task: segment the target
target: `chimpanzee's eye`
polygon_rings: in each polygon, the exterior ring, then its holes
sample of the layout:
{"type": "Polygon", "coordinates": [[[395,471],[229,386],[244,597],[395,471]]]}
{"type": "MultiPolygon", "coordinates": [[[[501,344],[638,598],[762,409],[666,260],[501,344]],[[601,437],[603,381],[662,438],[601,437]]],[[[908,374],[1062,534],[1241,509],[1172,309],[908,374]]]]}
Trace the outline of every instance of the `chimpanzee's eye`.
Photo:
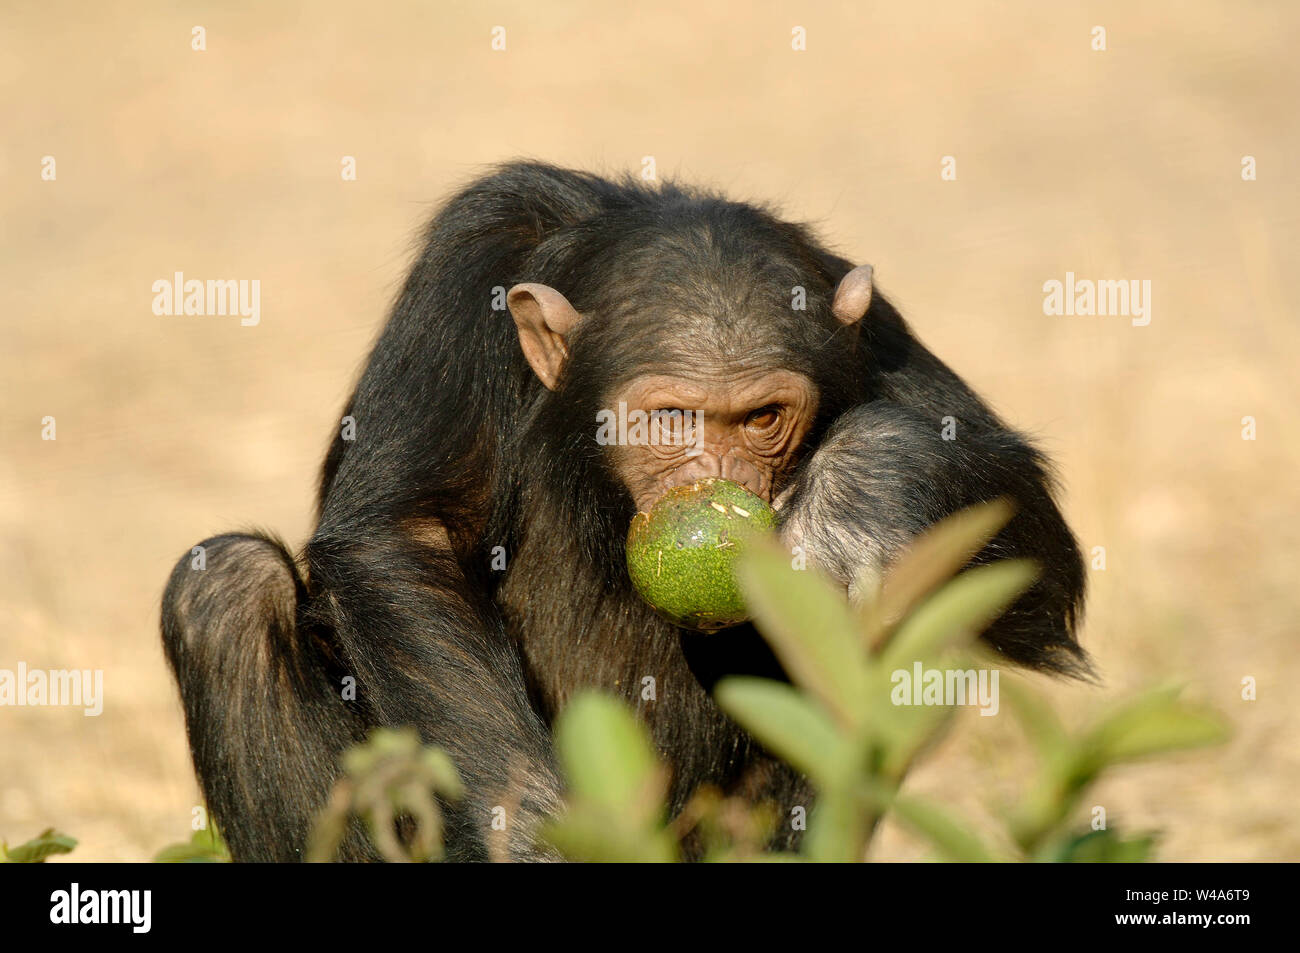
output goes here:
{"type": "Polygon", "coordinates": [[[768,405],[750,413],[746,419],[745,427],[760,432],[766,432],[772,430],[781,422],[781,408],[776,405],[768,405]]]}

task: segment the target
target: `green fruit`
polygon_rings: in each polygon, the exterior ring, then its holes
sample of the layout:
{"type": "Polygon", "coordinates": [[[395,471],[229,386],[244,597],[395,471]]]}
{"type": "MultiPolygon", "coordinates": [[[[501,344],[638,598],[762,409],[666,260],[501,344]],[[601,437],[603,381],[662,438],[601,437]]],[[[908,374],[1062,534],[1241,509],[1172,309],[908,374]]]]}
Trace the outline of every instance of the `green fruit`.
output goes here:
{"type": "Polygon", "coordinates": [[[646,513],[637,513],[630,526],[626,547],[628,572],[639,594],[662,616],[677,625],[700,630],[713,630],[745,622],[749,617],[733,572],[734,563],[752,539],[775,528],[775,513],[766,502],[737,483],[711,478],[670,490],[646,513]]]}

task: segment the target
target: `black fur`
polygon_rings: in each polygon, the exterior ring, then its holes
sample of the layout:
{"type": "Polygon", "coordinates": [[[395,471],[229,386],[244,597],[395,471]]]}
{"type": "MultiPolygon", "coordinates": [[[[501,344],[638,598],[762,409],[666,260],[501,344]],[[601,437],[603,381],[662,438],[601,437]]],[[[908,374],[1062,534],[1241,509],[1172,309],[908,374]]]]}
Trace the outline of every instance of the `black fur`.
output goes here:
{"type": "Polygon", "coordinates": [[[878,576],[911,539],[932,524],[965,507],[999,498],[1010,499],[1018,513],[973,562],[980,563],[1013,556],[1034,559],[1044,570],[1034,585],[982,634],[985,641],[1004,656],[1021,664],[1066,675],[1089,676],[1090,661],[1073,637],[1084,590],[1084,568],[1076,545],[1052,502],[1042,457],[1018,435],[999,426],[955,426],[951,440],[943,440],[940,408],[930,408],[929,413],[879,399],[842,414],[802,471],[782,509],[783,535],[790,544],[802,546],[808,558],[851,591],[862,572],[878,576]]]}
{"type": "MultiPolygon", "coordinates": [[[[806,443],[814,448],[829,425],[854,405],[882,400],[922,429],[949,413],[974,435],[953,458],[913,465],[910,455],[929,447],[917,432],[871,463],[901,481],[872,480],[872,493],[902,536],[988,492],[1011,492],[1035,533],[1005,535],[1008,550],[1046,554],[1050,579],[1036,623],[990,639],[1016,660],[1057,670],[1060,646],[1073,646],[1072,626],[1083,583],[1077,549],[1049,494],[1040,463],[943,364],[916,341],[891,306],[877,294],[857,339],[829,313],[834,287],[852,265],[822,249],[805,231],[750,205],[671,185],[653,188],[534,163],[512,163],[471,184],[441,209],[347,408],[356,421],[355,441],[334,440],[323,467],[318,527],[302,554],[303,574],[278,542],[250,536],[210,539],[207,570],[179,563],[164,597],[164,642],[184,700],[192,752],[206,797],[237,859],[295,859],[337,772],[334,756],[372,726],[410,724],[453,754],[469,796],[449,809],[448,850],[451,859],[542,859],[531,834],[561,796],[549,743],[549,722],[574,691],[586,685],[623,695],[639,709],[673,770],[672,809],[704,781],[788,809],[809,802],[808,786],[723,716],[708,694],[714,679],[728,672],[781,673],[748,625],[707,636],[684,633],[656,617],[632,592],[621,548],[633,505],[595,440],[595,412],[622,382],[653,368],[774,365],[806,373],[820,390],[819,418],[806,443]],[[544,390],[524,359],[499,291],[524,280],[550,284],[584,314],[557,390],[544,390]],[[508,810],[505,835],[490,830],[491,808],[508,810]],[[789,308],[795,285],[807,290],[807,311],[789,308]],[[346,675],[358,682],[355,702],[340,697],[346,675]],[[640,698],[645,677],[655,678],[656,700],[640,698]],[[505,547],[507,569],[491,569],[496,546],[505,547]]],[[[370,859],[374,852],[355,829],[343,849],[348,859],[370,859]]],[[[880,525],[860,505],[851,512],[862,525],[880,525]]]]}

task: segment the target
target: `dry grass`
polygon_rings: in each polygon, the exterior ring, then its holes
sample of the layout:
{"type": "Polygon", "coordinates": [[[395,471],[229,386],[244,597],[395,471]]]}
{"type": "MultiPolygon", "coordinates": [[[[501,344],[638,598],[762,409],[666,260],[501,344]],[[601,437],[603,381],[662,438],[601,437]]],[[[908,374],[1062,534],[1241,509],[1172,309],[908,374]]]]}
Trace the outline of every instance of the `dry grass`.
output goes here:
{"type": "MultiPolygon", "coordinates": [[[[158,599],[169,565],[193,542],[216,531],[261,524],[300,542],[308,531],[315,470],[348,388],[408,262],[412,238],[433,202],[484,164],[521,153],[603,170],[631,168],[652,154],[661,169],[779,204],[876,269],[878,278],[929,344],[1058,459],[1068,512],[1086,546],[1106,546],[1109,569],[1095,574],[1085,640],[1106,673],[1105,687],[1046,686],[1071,719],[1114,694],[1172,673],[1228,714],[1238,734],[1224,750],[1129,770],[1099,792],[1115,821],[1164,829],[1166,859],[1300,859],[1296,632],[1300,320],[1283,284],[1300,248],[1295,39],[1300,13],[1293,4],[991,4],[939,14],[927,5],[705,5],[528,4],[302,5],[86,5],[31,2],[0,9],[0,289],[5,334],[0,352],[0,666],[104,668],[108,700],[101,718],[55,709],[0,709],[0,835],[19,841],[52,822],[81,838],[84,859],[141,859],[186,833],[195,793],[179,709],[156,638],[158,599]],[[262,325],[243,329],[232,319],[154,317],[150,284],[171,272],[262,280],[262,325]],[[1144,329],[1119,318],[1045,318],[1041,283],[1070,269],[1082,276],[1152,279],[1154,320],[1144,329]],[[939,181],[940,156],[957,156],[958,181],[939,181]],[[343,154],[358,156],[359,181],[339,180],[343,154]],[[1108,27],[1109,51],[1089,50],[1092,25],[1108,27]],[[790,27],[808,28],[808,52],[790,52],[790,27]],[[1258,157],[1259,181],[1240,180],[1241,155],[1258,157]],[[490,51],[489,29],[507,26],[508,51],[490,51]],[[208,51],[190,51],[190,27],[206,26],[208,51]],[[1259,701],[1240,701],[1240,679],[1258,678],[1259,701]],[[58,181],[40,181],[41,156],[56,156],[58,181]],[[44,415],[57,416],[58,441],[38,439],[44,415]],[[1259,440],[1240,440],[1242,416],[1258,418],[1259,440]]],[[[1008,719],[968,718],[914,782],[981,812],[994,792],[1012,793],[1024,766],[1008,719]]],[[[891,827],[875,851],[883,858],[915,857],[918,848],[891,827]]]]}

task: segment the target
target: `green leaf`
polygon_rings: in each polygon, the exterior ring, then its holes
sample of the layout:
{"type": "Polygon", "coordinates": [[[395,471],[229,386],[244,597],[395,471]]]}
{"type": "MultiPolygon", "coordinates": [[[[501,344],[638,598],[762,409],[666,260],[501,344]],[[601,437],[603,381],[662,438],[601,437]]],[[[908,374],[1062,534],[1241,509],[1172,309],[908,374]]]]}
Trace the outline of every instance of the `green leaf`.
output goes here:
{"type": "Polygon", "coordinates": [[[604,809],[631,825],[645,824],[659,815],[662,809],[662,774],[647,732],[623,702],[592,692],[585,692],[578,695],[559,715],[555,730],[556,749],[573,797],[604,809]]]}
{"type": "Polygon", "coordinates": [[[230,862],[230,856],[226,847],[214,826],[204,830],[195,831],[189,841],[170,845],[159,851],[153,858],[154,863],[193,863],[230,862]]]}
{"type": "Polygon", "coordinates": [[[863,810],[863,806],[851,790],[844,787],[837,787],[820,790],[810,818],[802,852],[812,861],[835,863],[859,863],[865,859],[865,850],[875,815],[863,810]]]}
{"type": "Polygon", "coordinates": [[[1032,746],[1043,761],[1048,762],[1061,758],[1073,750],[1074,744],[1063,724],[1045,700],[1026,686],[1011,679],[1001,679],[1000,691],[1009,703],[1032,746]]]}
{"type": "Polygon", "coordinates": [[[42,863],[50,856],[70,853],[78,843],[76,839],[58,832],[53,828],[48,828],[36,837],[17,847],[10,848],[0,841],[0,862],[17,863],[42,863]]]}
{"type": "Polygon", "coordinates": [[[429,746],[423,748],[420,755],[424,771],[433,784],[433,788],[438,794],[458,802],[465,794],[464,785],[458,770],[449,754],[443,749],[429,746]]]}
{"type": "Polygon", "coordinates": [[[1130,838],[1122,837],[1117,831],[1107,830],[1091,831],[1071,837],[1049,849],[1036,859],[1041,862],[1074,863],[1142,863],[1152,860],[1158,836],[1154,833],[1147,833],[1130,838]]]}
{"type": "Polygon", "coordinates": [[[573,860],[596,862],[656,862],[677,860],[677,845],[664,824],[666,776],[657,759],[647,731],[624,703],[594,692],[582,692],[560,713],[554,732],[556,751],[567,781],[566,809],[558,818],[543,825],[539,839],[573,860]]]}
{"type": "Polygon", "coordinates": [[[543,824],[539,838],[571,860],[590,863],[671,863],[677,859],[677,847],[666,830],[646,827],[633,827],[626,825],[621,817],[597,807],[573,807],[558,819],[543,824]]]}
{"type": "Polygon", "coordinates": [[[891,670],[909,667],[915,661],[927,662],[935,658],[944,650],[969,643],[1033,583],[1038,573],[1036,566],[1028,560],[1005,560],[966,571],[939,590],[906,619],[882,653],[881,660],[884,669],[891,670]]]}
{"type": "Polygon", "coordinates": [[[893,705],[891,698],[891,688],[887,683],[879,682],[880,687],[872,693],[873,704],[871,719],[873,737],[878,746],[875,764],[877,773],[890,781],[900,781],[918,754],[928,746],[938,741],[952,724],[956,709],[948,705],[893,705]]]}
{"type": "Polygon", "coordinates": [[[796,571],[790,568],[785,551],[776,545],[756,543],[740,559],[736,575],[756,623],[792,680],[819,699],[842,725],[856,728],[862,724],[866,683],[865,659],[857,624],[844,596],[830,581],[814,570],[796,571]]]}
{"type": "Polygon", "coordinates": [[[884,582],[878,612],[883,622],[892,625],[902,618],[928,594],[954,576],[982,549],[1012,517],[1014,510],[1010,503],[1002,499],[967,508],[935,524],[910,544],[906,551],[895,561],[884,582]]]}
{"type": "Polygon", "coordinates": [[[1173,687],[1153,690],[1126,704],[1103,720],[1085,735],[1081,747],[1099,758],[1103,764],[1135,760],[1169,752],[1223,743],[1229,736],[1228,728],[1219,716],[1211,712],[1182,704],[1177,697],[1182,689],[1173,687]]]}
{"type": "Polygon", "coordinates": [[[855,747],[838,732],[836,726],[827,713],[792,686],[761,678],[736,676],[723,679],[715,688],[715,698],[720,706],[774,754],[810,778],[819,786],[834,786],[855,770],[855,747]]]}
{"type": "Polygon", "coordinates": [[[891,808],[895,816],[908,827],[928,840],[940,853],[944,859],[957,862],[992,862],[999,859],[969,827],[935,803],[912,797],[898,797],[893,801],[891,808]]]}
{"type": "Polygon", "coordinates": [[[1183,749],[1221,743],[1229,734],[1218,715],[1184,705],[1178,700],[1179,688],[1167,687],[1149,690],[1116,708],[1078,738],[1071,741],[1066,756],[1045,758],[1041,780],[1027,790],[1010,823],[1017,842],[1029,853],[1034,853],[1052,842],[1052,834],[1073,811],[1100,774],[1112,765],[1183,749]]]}

